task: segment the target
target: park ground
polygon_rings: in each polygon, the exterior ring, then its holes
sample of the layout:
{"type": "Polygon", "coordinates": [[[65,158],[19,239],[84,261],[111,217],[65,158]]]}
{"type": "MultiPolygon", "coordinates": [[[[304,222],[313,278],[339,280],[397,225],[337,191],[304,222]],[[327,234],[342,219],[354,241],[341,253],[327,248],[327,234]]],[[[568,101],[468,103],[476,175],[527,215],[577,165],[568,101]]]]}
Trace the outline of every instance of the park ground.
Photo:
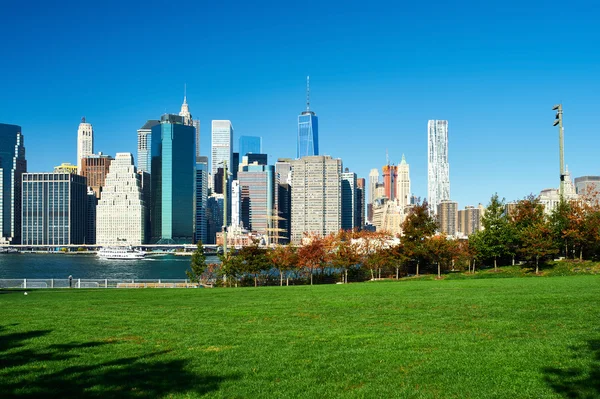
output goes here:
{"type": "Polygon", "coordinates": [[[90,398],[220,397],[391,398],[600,398],[600,276],[594,275],[555,277],[421,280],[310,286],[221,289],[158,289],[66,290],[0,291],[0,398],[67,397],[90,398]]]}

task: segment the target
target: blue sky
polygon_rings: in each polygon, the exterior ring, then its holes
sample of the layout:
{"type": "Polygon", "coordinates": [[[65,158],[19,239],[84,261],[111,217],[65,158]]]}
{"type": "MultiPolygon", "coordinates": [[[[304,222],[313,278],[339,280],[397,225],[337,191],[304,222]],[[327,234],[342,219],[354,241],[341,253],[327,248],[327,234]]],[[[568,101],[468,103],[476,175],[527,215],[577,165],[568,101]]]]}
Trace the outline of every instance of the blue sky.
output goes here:
{"type": "Polygon", "coordinates": [[[413,193],[424,198],[427,192],[427,119],[449,119],[449,149],[451,196],[461,206],[487,202],[494,191],[511,201],[544,188],[558,186],[558,136],[551,107],[561,101],[564,106],[566,161],[573,176],[599,174],[600,42],[599,6],[591,1],[512,1],[498,2],[367,2],[308,1],[286,4],[282,1],[177,3],[108,1],[90,5],[83,2],[3,4],[0,28],[0,122],[22,125],[30,171],[48,171],[61,162],[75,162],[77,127],[82,115],[95,126],[95,150],[110,154],[126,151],[136,154],[136,130],[148,119],[158,118],[163,112],[179,112],[185,82],[192,115],[201,119],[201,153],[210,154],[210,119],[231,119],[237,139],[241,135],[259,135],[272,163],[279,157],[295,157],[298,113],[305,109],[305,77],[311,75],[311,108],[319,115],[321,153],[342,158],[344,165],[367,179],[370,168],[382,168],[388,151],[391,161],[398,164],[403,152],[410,163],[413,193]]]}

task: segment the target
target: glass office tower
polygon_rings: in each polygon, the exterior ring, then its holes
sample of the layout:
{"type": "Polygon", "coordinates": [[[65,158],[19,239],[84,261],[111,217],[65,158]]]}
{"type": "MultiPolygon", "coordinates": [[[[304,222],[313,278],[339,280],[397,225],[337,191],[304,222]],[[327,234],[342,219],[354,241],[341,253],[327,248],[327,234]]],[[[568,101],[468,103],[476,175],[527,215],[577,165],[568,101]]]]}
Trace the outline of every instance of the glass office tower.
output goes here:
{"type": "Polygon", "coordinates": [[[195,128],[184,124],[183,116],[166,114],[161,117],[160,124],[152,127],[151,162],[151,217],[152,243],[169,244],[192,243],[194,238],[195,204],[196,161],[195,140],[195,128]]]}
{"type": "Polygon", "coordinates": [[[257,154],[261,153],[261,137],[249,136],[241,136],[239,140],[239,152],[241,158],[249,153],[257,154]]]}
{"type": "Polygon", "coordinates": [[[307,110],[298,116],[298,131],[297,154],[297,159],[307,156],[319,155],[318,142],[318,118],[313,111],[307,110]]]}
{"type": "Polygon", "coordinates": [[[21,133],[21,127],[16,125],[4,124],[0,124],[0,242],[4,244],[20,244],[21,230],[21,193],[22,187],[21,182],[22,174],[27,171],[27,165],[25,157],[24,137],[21,133]]]}

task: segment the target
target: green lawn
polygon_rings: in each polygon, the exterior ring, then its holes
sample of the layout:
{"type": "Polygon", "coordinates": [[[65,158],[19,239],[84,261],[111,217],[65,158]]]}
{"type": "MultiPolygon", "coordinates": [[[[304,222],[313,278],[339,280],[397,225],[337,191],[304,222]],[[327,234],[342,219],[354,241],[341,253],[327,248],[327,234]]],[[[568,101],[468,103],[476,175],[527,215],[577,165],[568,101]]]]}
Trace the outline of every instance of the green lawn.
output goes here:
{"type": "Polygon", "coordinates": [[[596,276],[384,282],[340,285],[223,289],[55,290],[0,292],[0,397],[113,397],[136,398],[171,397],[293,397],[328,398],[336,397],[403,398],[600,398],[600,278],[596,276]]]}

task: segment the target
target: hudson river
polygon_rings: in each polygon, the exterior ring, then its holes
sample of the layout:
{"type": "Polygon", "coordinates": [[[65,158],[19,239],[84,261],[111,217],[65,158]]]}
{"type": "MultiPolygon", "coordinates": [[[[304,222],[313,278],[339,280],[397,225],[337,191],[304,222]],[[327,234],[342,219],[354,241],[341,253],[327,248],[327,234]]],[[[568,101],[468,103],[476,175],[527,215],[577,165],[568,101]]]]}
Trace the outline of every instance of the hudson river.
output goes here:
{"type": "MultiPolygon", "coordinates": [[[[18,279],[22,278],[35,279],[53,278],[58,279],[64,279],[71,275],[75,279],[79,278],[84,279],[186,279],[185,271],[189,269],[191,256],[182,256],[166,255],[146,258],[141,260],[101,260],[94,255],[66,254],[22,254],[0,254],[0,279],[18,279]]],[[[207,257],[207,263],[219,262],[217,257],[207,257]]]]}

